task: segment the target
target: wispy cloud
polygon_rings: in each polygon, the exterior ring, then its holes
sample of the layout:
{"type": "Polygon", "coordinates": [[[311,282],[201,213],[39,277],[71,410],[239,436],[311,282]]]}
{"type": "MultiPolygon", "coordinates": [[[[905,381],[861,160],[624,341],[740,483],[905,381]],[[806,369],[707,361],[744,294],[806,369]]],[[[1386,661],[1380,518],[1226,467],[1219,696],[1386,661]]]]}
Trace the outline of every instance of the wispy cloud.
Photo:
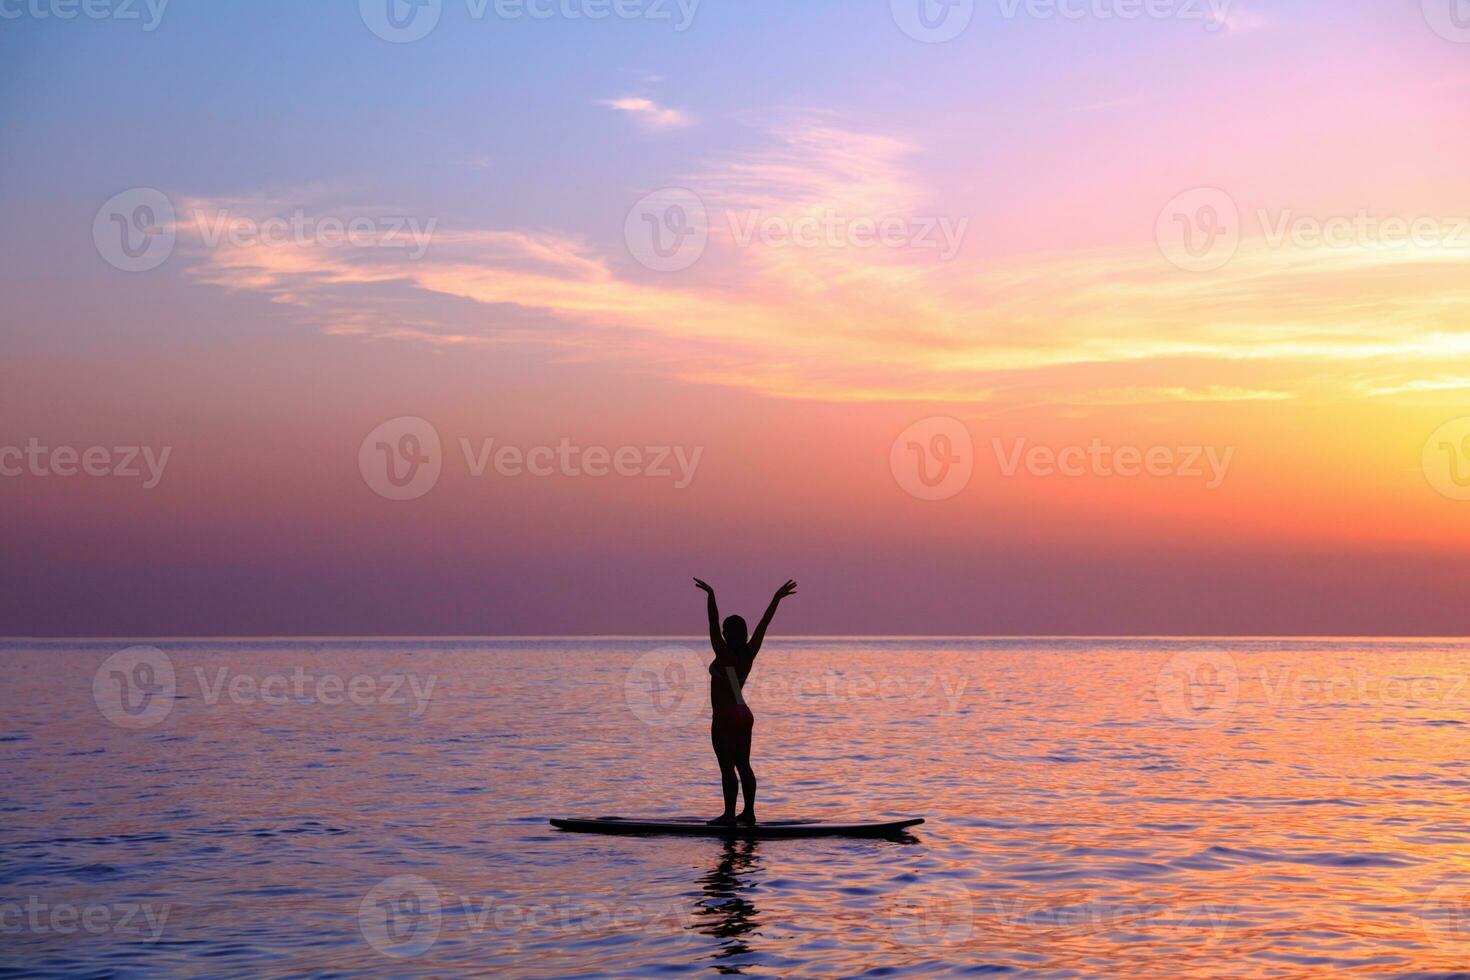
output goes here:
{"type": "MultiPolygon", "coordinates": [[[[764,145],[677,179],[702,197],[709,211],[710,246],[694,268],[651,278],[618,246],[600,246],[578,235],[503,229],[438,229],[429,250],[415,259],[402,248],[330,248],[312,245],[195,248],[193,274],[217,285],[264,292],[333,333],[445,345],[477,342],[535,344],[695,382],[744,388],[775,396],[835,400],[920,399],[1018,404],[1100,405],[1280,400],[1338,394],[1426,390],[1419,377],[1455,382],[1443,368],[1470,358],[1470,250],[1273,247],[1263,239],[1247,239],[1227,267],[1208,274],[1186,274],[1168,264],[1152,242],[974,263],[905,248],[862,248],[840,242],[781,247],[740,243],[731,216],[787,221],[830,214],[873,218],[937,214],[909,167],[916,148],[906,141],[817,119],[797,119],[763,134],[764,145]]],[[[257,200],[251,210],[287,207],[257,200]]]]}
{"type": "Polygon", "coordinates": [[[602,100],[600,104],[614,110],[631,114],[639,124],[648,129],[660,130],[686,127],[693,124],[693,118],[681,110],[661,106],[650,99],[634,96],[627,96],[614,99],[602,100]]]}
{"type": "Polygon", "coordinates": [[[1231,9],[1223,15],[1212,19],[1217,28],[1231,34],[1243,34],[1258,31],[1269,25],[1265,17],[1258,13],[1243,9],[1237,6],[1231,9]]]}

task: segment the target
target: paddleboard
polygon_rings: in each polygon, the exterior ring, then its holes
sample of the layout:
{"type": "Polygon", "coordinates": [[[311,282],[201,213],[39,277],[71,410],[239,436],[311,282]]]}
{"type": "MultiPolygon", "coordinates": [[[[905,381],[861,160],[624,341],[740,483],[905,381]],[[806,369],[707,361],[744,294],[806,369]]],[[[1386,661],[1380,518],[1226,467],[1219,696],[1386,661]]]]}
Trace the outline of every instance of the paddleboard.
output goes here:
{"type": "Polygon", "coordinates": [[[858,837],[893,837],[908,828],[924,823],[923,817],[884,822],[828,823],[816,820],[791,820],[763,821],[753,825],[709,825],[697,818],[680,818],[665,820],[642,820],[612,816],[582,819],[575,818],[551,819],[550,824],[565,831],[608,834],[664,834],[758,839],[833,836],[858,837]]]}

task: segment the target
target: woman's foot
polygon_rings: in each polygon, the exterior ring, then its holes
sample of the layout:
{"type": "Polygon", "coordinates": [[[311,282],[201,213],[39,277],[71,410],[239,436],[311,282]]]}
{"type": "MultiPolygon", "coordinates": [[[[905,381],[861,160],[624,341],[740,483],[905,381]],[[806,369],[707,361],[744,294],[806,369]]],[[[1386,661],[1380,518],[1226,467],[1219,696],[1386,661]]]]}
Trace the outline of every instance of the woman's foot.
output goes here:
{"type": "Polygon", "coordinates": [[[732,826],[736,824],[736,818],[734,814],[726,813],[719,817],[706,821],[706,825],[713,826],[732,826]]]}
{"type": "Polygon", "coordinates": [[[757,823],[754,811],[747,809],[739,814],[734,821],[740,825],[753,826],[757,823]]]}

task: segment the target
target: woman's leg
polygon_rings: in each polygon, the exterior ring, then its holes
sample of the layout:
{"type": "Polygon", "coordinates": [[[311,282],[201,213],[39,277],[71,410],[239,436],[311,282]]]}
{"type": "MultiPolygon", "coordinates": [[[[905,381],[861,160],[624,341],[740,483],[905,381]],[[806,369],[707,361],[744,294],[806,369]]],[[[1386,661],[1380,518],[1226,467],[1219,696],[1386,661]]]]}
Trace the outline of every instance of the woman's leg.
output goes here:
{"type": "Polygon", "coordinates": [[[756,823],[755,804],[757,781],[750,764],[750,757],[753,728],[753,717],[747,715],[746,721],[733,740],[733,760],[744,795],[744,808],[737,818],[739,822],[752,824],[756,823]]]}
{"type": "Polygon", "coordinates": [[[728,733],[722,731],[722,727],[717,723],[712,726],[711,739],[720,769],[724,801],[724,811],[721,816],[706,822],[712,825],[733,823],[735,818],[735,810],[739,785],[735,761],[730,751],[728,733]]]}

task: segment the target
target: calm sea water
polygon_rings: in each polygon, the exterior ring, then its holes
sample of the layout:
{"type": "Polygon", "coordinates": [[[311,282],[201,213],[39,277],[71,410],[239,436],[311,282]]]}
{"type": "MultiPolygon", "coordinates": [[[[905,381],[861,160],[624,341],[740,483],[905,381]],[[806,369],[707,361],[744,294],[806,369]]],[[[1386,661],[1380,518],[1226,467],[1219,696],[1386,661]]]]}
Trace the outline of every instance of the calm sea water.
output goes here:
{"type": "Polygon", "coordinates": [[[349,974],[647,977],[718,973],[760,976],[1103,975],[1430,975],[1470,967],[1470,643],[1455,641],[1228,640],[772,640],[751,677],[762,817],[927,817],[908,840],[724,841],[567,835],[546,826],[552,815],[714,815],[721,805],[708,740],[702,653],[694,640],[434,641],[188,641],[131,649],[118,642],[1,643],[7,695],[0,755],[0,965],[30,975],[349,974]]]}

